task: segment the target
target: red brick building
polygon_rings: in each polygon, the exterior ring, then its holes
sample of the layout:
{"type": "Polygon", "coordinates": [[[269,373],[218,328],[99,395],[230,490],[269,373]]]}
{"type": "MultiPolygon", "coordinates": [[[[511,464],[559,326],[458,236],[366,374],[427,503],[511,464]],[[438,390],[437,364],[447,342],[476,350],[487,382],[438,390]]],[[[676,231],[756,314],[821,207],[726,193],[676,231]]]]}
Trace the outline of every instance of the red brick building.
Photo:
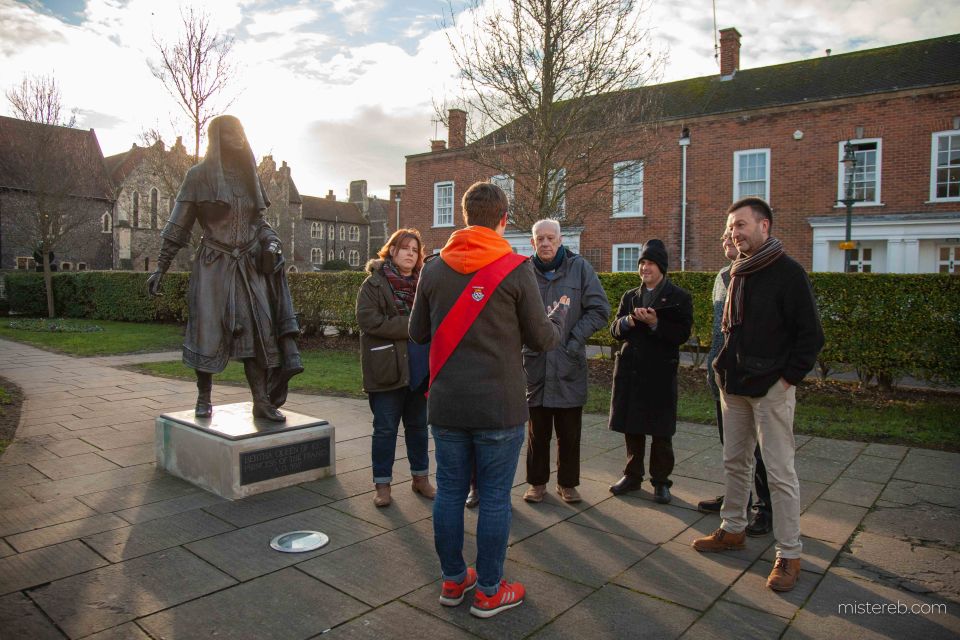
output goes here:
{"type": "MultiPolygon", "coordinates": [[[[610,191],[610,209],[583,212],[583,227],[565,229],[564,242],[584,255],[599,271],[634,270],[641,243],[659,237],[668,245],[672,270],[715,270],[723,264],[719,241],[729,203],[746,194],[768,198],[774,211],[773,232],[802,264],[813,271],[842,271],[846,209],[836,201],[844,196],[843,145],[852,142],[857,160],[852,236],[857,243],[855,267],[863,271],[906,273],[923,272],[960,273],[960,64],[960,35],[753,69],[739,69],[740,35],[734,28],[721,31],[721,73],[637,90],[658,92],[663,106],[657,125],[662,150],[639,171],[616,180],[610,191]]],[[[439,249],[454,228],[462,225],[459,202],[467,186],[478,180],[507,181],[473,162],[465,138],[465,113],[451,111],[449,145],[433,140],[430,152],[406,156],[406,185],[391,187],[391,200],[399,199],[399,224],[421,229],[428,250],[439,249]]],[[[629,164],[641,135],[625,128],[609,141],[623,150],[623,164],[609,167],[613,175],[629,164]]],[[[517,230],[507,235],[519,252],[530,253],[528,234],[517,230]]],[[[578,208],[577,193],[572,189],[565,204],[568,211],[578,208]]]]}

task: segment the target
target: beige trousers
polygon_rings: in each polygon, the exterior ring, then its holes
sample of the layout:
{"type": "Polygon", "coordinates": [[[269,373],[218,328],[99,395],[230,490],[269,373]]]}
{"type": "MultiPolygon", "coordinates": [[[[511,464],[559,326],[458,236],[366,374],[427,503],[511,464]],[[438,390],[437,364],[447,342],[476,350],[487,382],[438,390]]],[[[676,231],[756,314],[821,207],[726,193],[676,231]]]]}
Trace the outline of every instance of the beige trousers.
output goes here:
{"type": "Polygon", "coordinates": [[[726,491],[721,513],[721,528],[731,533],[743,532],[747,524],[747,508],[753,476],[754,452],[758,440],[767,473],[773,512],[773,528],[778,556],[790,559],[801,557],[799,480],[794,467],[795,447],[793,423],[796,400],[796,388],[792,385],[785,390],[783,380],[777,380],[764,397],[756,398],[724,393],[721,388],[721,404],[724,434],[723,454],[726,491]]]}

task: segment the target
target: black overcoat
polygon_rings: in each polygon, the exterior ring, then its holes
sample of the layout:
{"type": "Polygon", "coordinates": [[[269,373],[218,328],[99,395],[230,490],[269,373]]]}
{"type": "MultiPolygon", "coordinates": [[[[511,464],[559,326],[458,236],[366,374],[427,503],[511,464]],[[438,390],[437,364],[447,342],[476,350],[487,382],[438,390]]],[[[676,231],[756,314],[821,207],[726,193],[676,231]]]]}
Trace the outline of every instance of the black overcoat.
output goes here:
{"type": "Polygon", "coordinates": [[[670,437],[676,432],[677,390],[677,374],[679,358],[679,346],[687,341],[691,332],[693,320],[693,309],[691,295],[668,280],[652,306],[657,311],[658,323],[654,331],[639,321],[633,328],[624,326],[623,319],[631,314],[633,308],[641,306],[641,287],[624,293],[610,329],[612,337],[624,341],[616,355],[609,425],[611,430],[623,433],[670,437]]]}

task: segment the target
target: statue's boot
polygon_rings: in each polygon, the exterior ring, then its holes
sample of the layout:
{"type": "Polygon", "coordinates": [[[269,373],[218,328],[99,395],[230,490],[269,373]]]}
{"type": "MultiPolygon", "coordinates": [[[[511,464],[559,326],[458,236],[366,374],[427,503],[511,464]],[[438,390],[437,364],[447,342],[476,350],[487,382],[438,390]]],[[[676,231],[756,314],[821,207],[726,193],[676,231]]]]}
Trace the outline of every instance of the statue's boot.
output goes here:
{"type": "Polygon", "coordinates": [[[285,422],[286,418],[270,401],[267,391],[267,381],[268,377],[267,370],[259,366],[254,359],[244,359],[244,366],[245,373],[253,398],[253,416],[275,422],[285,422]]]}
{"type": "Polygon", "coordinates": [[[212,383],[212,374],[204,372],[196,371],[198,395],[195,410],[195,417],[200,418],[211,418],[213,406],[211,401],[212,383]]]}

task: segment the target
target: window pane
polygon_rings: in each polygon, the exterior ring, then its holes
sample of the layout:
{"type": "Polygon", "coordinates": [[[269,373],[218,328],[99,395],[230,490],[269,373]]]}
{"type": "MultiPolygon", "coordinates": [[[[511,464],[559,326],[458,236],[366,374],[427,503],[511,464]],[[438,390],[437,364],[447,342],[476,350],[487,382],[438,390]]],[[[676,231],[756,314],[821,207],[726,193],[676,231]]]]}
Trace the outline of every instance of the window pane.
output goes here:
{"type": "Polygon", "coordinates": [[[614,174],[613,215],[643,215],[643,164],[638,161],[617,162],[614,166],[614,174]]]}
{"type": "Polygon", "coordinates": [[[617,247],[617,256],[616,271],[621,272],[627,272],[635,270],[640,253],[640,247],[617,247]]]}
{"type": "Polygon", "coordinates": [[[870,261],[872,258],[872,249],[870,248],[864,248],[862,251],[862,259],[865,261],[870,261]]]}

